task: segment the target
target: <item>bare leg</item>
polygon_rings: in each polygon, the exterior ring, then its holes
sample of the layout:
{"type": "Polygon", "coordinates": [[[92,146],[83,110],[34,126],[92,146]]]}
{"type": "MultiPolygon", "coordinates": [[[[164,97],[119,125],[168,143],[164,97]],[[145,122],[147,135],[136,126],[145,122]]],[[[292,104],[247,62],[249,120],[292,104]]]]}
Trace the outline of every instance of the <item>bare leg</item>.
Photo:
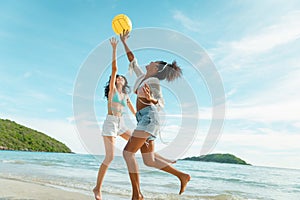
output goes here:
{"type": "Polygon", "coordinates": [[[180,182],[181,182],[181,186],[179,194],[182,194],[191,178],[189,174],[186,174],[178,170],[170,165],[166,162],[162,160],[158,159],[154,156],[154,141],[149,141],[148,145],[144,144],[141,148],[142,155],[145,165],[159,169],[171,174],[172,174],[179,178],[180,182]]]}
{"type": "Polygon", "coordinates": [[[128,129],[127,131],[121,134],[120,136],[127,141],[129,140],[131,136],[131,133],[128,129]]]}
{"type": "Polygon", "coordinates": [[[105,147],[105,151],[106,153],[105,158],[100,167],[98,173],[97,182],[95,188],[93,189],[94,195],[96,200],[101,200],[102,198],[101,189],[104,177],[109,166],[114,157],[114,150],[115,138],[110,136],[103,136],[103,139],[105,147]]]}
{"type": "Polygon", "coordinates": [[[176,160],[171,160],[164,157],[163,157],[157,153],[154,153],[155,160],[156,159],[163,160],[165,162],[172,164],[176,163],[176,160]]]}
{"type": "MultiPolygon", "coordinates": [[[[160,155],[156,153],[154,153],[156,159],[159,159],[165,161],[165,162],[173,164],[176,163],[176,160],[172,160],[165,158],[160,155]]],[[[129,130],[127,130],[127,131],[121,134],[120,136],[126,140],[128,141],[130,138],[131,134],[129,130]]]]}
{"type": "Polygon", "coordinates": [[[135,153],[145,144],[146,139],[149,135],[150,134],[143,132],[145,131],[134,131],[132,136],[125,147],[123,152],[123,156],[126,162],[131,182],[132,186],[132,200],[142,200],[144,199],[140,189],[139,175],[139,171],[137,162],[135,157],[135,153]]]}

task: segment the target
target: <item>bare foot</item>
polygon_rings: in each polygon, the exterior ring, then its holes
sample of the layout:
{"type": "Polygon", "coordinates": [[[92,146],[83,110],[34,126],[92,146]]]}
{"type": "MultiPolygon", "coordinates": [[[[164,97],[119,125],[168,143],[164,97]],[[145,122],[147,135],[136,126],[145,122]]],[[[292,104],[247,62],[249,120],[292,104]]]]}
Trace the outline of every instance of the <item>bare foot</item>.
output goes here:
{"type": "Polygon", "coordinates": [[[174,160],[170,160],[171,165],[172,164],[174,164],[178,161],[174,160]]]}
{"type": "Polygon", "coordinates": [[[102,200],[101,193],[101,191],[96,188],[94,188],[93,191],[94,192],[95,200],[102,200]]]}
{"type": "Polygon", "coordinates": [[[167,158],[161,158],[161,160],[163,160],[168,163],[173,164],[177,163],[176,162],[176,160],[172,160],[167,158]]]}
{"type": "Polygon", "coordinates": [[[185,191],[187,184],[190,180],[191,178],[189,174],[185,174],[180,177],[181,184],[181,188],[179,194],[180,195],[185,191]]]}
{"type": "Polygon", "coordinates": [[[176,160],[172,160],[165,158],[164,157],[164,161],[171,164],[175,164],[176,162],[176,160]]]}
{"type": "Polygon", "coordinates": [[[175,164],[176,162],[176,160],[165,159],[166,161],[167,162],[171,164],[175,164]]]}

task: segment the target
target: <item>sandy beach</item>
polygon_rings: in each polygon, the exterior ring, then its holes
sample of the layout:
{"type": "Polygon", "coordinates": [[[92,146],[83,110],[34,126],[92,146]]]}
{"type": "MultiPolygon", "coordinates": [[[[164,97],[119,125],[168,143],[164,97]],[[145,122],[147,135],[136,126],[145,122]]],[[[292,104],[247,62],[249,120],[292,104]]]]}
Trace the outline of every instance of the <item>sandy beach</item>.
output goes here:
{"type": "Polygon", "coordinates": [[[6,179],[0,178],[0,200],[35,200],[57,200],[55,199],[64,200],[92,200],[94,196],[90,196],[75,192],[65,191],[65,190],[49,186],[26,182],[18,181],[19,180],[6,179]]]}

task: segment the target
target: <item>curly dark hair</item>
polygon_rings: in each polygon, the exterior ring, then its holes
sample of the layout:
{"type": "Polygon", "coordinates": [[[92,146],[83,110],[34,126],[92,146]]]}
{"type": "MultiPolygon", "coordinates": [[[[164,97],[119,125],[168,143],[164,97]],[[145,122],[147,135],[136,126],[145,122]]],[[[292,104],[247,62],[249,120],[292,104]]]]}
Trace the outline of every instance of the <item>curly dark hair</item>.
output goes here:
{"type": "MultiPolygon", "coordinates": [[[[124,87],[123,85],[122,91],[123,93],[128,94],[130,93],[130,87],[128,86],[128,82],[125,76],[117,74],[116,77],[117,78],[120,76],[124,78],[125,82],[124,87]]],[[[111,78],[111,77],[110,75],[109,79],[104,88],[105,88],[104,91],[104,92],[106,99],[108,99],[109,89],[110,82],[111,78]]]]}
{"type": "Polygon", "coordinates": [[[156,61],[156,63],[159,63],[158,68],[158,73],[154,76],[156,77],[160,80],[164,80],[165,79],[169,82],[174,81],[176,79],[181,77],[182,75],[182,69],[178,66],[176,61],[173,61],[172,64],[170,64],[164,61],[156,61]]]}

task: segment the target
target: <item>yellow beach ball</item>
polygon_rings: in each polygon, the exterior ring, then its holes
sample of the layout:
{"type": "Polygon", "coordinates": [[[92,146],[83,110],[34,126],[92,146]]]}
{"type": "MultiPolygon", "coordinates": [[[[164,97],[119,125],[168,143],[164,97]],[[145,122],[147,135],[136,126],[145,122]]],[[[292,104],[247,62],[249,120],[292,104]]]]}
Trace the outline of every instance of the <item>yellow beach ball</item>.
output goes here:
{"type": "Polygon", "coordinates": [[[132,25],[131,21],[129,17],[123,14],[118,14],[120,15],[117,15],[113,18],[112,23],[112,28],[114,32],[118,35],[122,33],[124,29],[125,30],[131,31],[132,29],[132,25]]]}

